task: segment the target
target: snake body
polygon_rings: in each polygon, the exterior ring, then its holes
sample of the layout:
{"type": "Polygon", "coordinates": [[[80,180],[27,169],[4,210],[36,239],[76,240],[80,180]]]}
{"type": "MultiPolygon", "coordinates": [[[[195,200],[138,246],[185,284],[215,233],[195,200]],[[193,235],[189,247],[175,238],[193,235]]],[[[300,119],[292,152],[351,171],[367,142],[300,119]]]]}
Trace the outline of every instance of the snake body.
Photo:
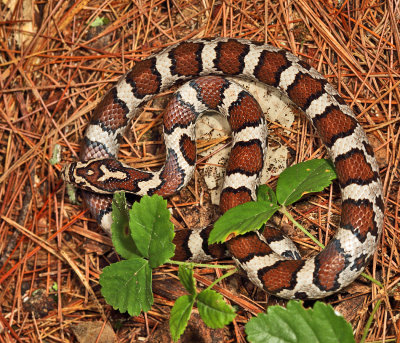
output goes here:
{"type": "MultiPolygon", "coordinates": [[[[265,121],[250,97],[224,79],[201,78],[185,85],[179,90],[164,118],[164,134],[168,160],[160,172],[152,173],[127,167],[115,159],[121,138],[129,122],[143,103],[175,83],[207,75],[234,76],[249,80],[254,80],[279,89],[305,113],[324,143],[335,166],[342,195],[342,215],[339,229],[325,249],[312,258],[306,260],[287,258],[297,254],[293,252],[286,256],[273,248],[274,234],[261,234],[254,232],[228,240],[227,246],[234,259],[254,284],[272,294],[285,298],[315,299],[333,294],[353,281],[362,271],[376,250],[383,224],[384,206],[378,166],[365,134],[351,110],[325,78],[314,69],[290,53],[271,46],[238,39],[219,38],[212,40],[186,41],[170,47],[149,58],[139,62],[107,93],[97,107],[86,132],[81,152],[81,162],[75,162],[66,166],[63,172],[64,179],[86,189],[83,194],[90,211],[104,229],[109,231],[111,224],[111,196],[107,194],[123,189],[140,194],[152,194],[169,195],[184,187],[190,178],[195,164],[195,139],[192,128],[203,107],[225,111],[219,107],[223,102],[233,111],[228,114],[233,134],[233,145],[221,198],[222,213],[236,205],[252,200],[262,166],[265,147],[265,121]],[[213,84],[211,91],[206,91],[205,83],[213,84]]],[[[186,247],[201,246],[199,232],[186,239],[186,247]]]]}

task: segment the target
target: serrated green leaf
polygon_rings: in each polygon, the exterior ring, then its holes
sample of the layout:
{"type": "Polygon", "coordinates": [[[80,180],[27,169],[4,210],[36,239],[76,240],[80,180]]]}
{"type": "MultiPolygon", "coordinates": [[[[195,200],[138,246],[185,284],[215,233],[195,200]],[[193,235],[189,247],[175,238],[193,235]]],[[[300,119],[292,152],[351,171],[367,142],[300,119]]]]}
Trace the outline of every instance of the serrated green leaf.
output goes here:
{"type": "Polygon", "coordinates": [[[181,282],[184,286],[187,291],[192,295],[196,295],[196,291],[195,280],[193,276],[193,267],[191,264],[190,266],[186,265],[180,265],[179,268],[178,272],[178,276],[181,282]]]}
{"type": "Polygon", "coordinates": [[[147,196],[143,196],[140,201],[133,204],[132,208],[129,212],[130,218],[129,222],[132,237],[141,255],[149,260],[150,267],[153,269],[163,264],[174,255],[175,246],[172,242],[174,235],[173,226],[169,219],[170,213],[167,208],[167,201],[155,194],[151,197],[147,196]]]}
{"type": "Polygon", "coordinates": [[[195,299],[195,297],[191,295],[185,295],[178,298],[175,303],[171,311],[169,323],[171,335],[173,340],[177,341],[184,331],[186,327],[191,314],[191,313],[195,299]]]}
{"type": "Polygon", "coordinates": [[[197,297],[197,306],[201,317],[208,327],[215,329],[218,328],[222,328],[229,323],[235,318],[236,314],[233,308],[226,303],[221,295],[213,290],[209,289],[210,290],[205,290],[199,293],[197,297]]]}
{"type": "Polygon", "coordinates": [[[266,201],[258,201],[256,202],[248,202],[235,207],[229,210],[215,222],[213,230],[210,232],[209,241],[208,239],[209,244],[218,243],[222,243],[233,233],[235,236],[244,234],[250,231],[258,230],[262,225],[266,223],[269,219],[279,208],[276,204],[266,201]]]}
{"type": "Polygon", "coordinates": [[[140,258],[133,258],[118,262],[104,268],[99,280],[101,287],[101,292],[106,300],[114,309],[118,309],[122,313],[127,312],[132,316],[138,316],[142,311],[147,312],[153,303],[152,286],[152,271],[147,260],[140,258]]]}
{"type": "Polygon", "coordinates": [[[299,163],[284,170],[279,177],[277,184],[276,193],[278,201],[281,205],[287,206],[299,200],[304,194],[321,191],[326,187],[331,184],[331,181],[336,178],[336,174],[331,162],[323,159],[317,159],[299,163]]]}
{"type": "Polygon", "coordinates": [[[272,188],[264,184],[262,185],[260,185],[257,190],[257,201],[266,201],[271,202],[275,204],[277,204],[277,199],[275,193],[272,188]]]}
{"type": "Polygon", "coordinates": [[[287,309],[280,306],[270,306],[267,311],[267,314],[262,313],[250,320],[246,325],[246,329],[247,339],[252,343],[262,343],[266,342],[283,343],[355,343],[352,333],[351,325],[345,321],[343,317],[336,315],[332,307],[321,302],[316,302],[313,309],[306,310],[302,306],[301,302],[291,300],[287,303],[287,309]]]}
{"type": "Polygon", "coordinates": [[[129,214],[125,196],[125,192],[114,193],[112,205],[112,215],[111,236],[114,247],[118,254],[127,259],[134,257],[142,257],[135,244],[131,236],[129,225],[129,214]]]}

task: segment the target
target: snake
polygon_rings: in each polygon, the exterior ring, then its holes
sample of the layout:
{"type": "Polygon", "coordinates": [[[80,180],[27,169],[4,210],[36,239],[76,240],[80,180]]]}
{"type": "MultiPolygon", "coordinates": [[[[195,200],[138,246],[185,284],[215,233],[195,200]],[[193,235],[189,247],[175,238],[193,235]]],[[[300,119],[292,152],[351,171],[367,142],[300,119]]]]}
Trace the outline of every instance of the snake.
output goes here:
{"type": "MultiPolygon", "coordinates": [[[[353,112],[336,90],[318,71],[288,51],[262,43],[234,38],[215,38],[180,42],[136,63],[105,95],[96,107],[85,134],[81,149],[80,160],[66,165],[62,172],[63,179],[83,189],[83,197],[91,213],[102,228],[109,232],[111,227],[112,193],[123,190],[140,195],[147,194],[171,195],[186,186],[192,176],[196,161],[196,149],[194,127],[196,120],[205,109],[217,110],[226,115],[232,129],[232,147],[221,194],[220,207],[222,213],[237,205],[254,200],[266,149],[266,131],[265,120],[253,98],[224,77],[232,77],[257,82],[276,88],[304,113],[320,137],[335,167],[341,192],[342,205],[341,218],[337,231],[323,250],[308,259],[301,259],[295,249],[276,248],[282,240],[274,230],[261,233],[257,231],[234,237],[226,242],[227,249],[236,263],[256,286],[271,294],[288,299],[318,299],[334,294],[354,281],[369,262],[377,249],[384,221],[384,204],[379,169],[373,151],[364,131],[353,112]],[[167,106],[163,120],[164,139],[166,148],[166,162],[160,171],[153,172],[131,168],[116,159],[121,140],[130,122],[137,114],[143,104],[170,87],[185,82],[167,106]]],[[[203,231],[196,230],[185,236],[181,246],[182,255],[193,250],[206,250],[203,231]]]]}

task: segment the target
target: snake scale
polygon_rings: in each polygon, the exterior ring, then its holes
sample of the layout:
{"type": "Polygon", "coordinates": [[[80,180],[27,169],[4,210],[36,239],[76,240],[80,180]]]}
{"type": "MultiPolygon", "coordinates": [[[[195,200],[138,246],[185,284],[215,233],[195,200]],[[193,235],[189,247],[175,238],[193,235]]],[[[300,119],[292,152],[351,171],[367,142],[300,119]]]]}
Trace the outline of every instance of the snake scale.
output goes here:
{"type": "MultiPolygon", "coordinates": [[[[268,45],[239,39],[219,38],[183,42],[167,48],[157,54],[139,62],[107,93],[97,107],[87,129],[81,151],[81,161],[68,164],[63,171],[64,179],[84,189],[83,196],[92,214],[107,232],[111,228],[111,193],[124,189],[140,195],[156,193],[165,196],[175,193],[187,184],[193,174],[196,158],[194,130],[195,121],[205,109],[215,109],[226,114],[232,128],[233,143],[221,197],[221,212],[253,199],[263,161],[266,142],[265,120],[253,98],[234,83],[218,77],[204,77],[211,75],[231,76],[257,81],[277,88],[304,112],[324,143],[335,166],[342,195],[342,213],[339,229],[324,250],[308,260],[297,259],[295,250],[287,255],[275,249],[276,234],[252,232],[227,241],[228,250],[237,264],[242,268],[253,283],[268,292],[284,298],[315,299],[330,295],[345,287],[358,277],[376,250],[383,224],[384,205],[378,167],[372,149],[362,128],[345,102],[321,74],[289,52],[268,45]],[[177,82],[195,79],[180,88],[170,103],[163,120],[167,156],[166,163],[159,172],[151,172],[130,168],[115,159],[121,139],[130,121],[145,102],[177,82]]],[[[202,247],[201,234],[196,231],[187,236],[182,244],[187,252],[196,247],[202,247]]]]}

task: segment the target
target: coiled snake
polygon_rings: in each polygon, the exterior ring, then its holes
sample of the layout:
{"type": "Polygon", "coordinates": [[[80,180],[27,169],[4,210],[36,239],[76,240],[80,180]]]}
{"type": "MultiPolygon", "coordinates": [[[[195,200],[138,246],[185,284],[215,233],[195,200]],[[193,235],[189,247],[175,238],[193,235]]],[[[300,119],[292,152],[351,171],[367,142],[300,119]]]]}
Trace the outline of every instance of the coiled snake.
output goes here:
{"type": "MultiPolygon", "coordinates": [[[[234,76],[261,82],[279,89],[305,113],[324,143],[335,166],[342,194],[342,215],[339,229],[324,250],[308,260],[290,259],[271,250],[266,237],[258,233],[252,233],[231,239],[227,245],[234,259],[245,271],[253,283],[268,292],[284,298],[321,298],[336,292],[350,283],[359,275],[374,253],[382,230],[384,207],[379,171],[374,155],[363,130],[350,109],[332,86],[314,69],[290,53],[271,46],[238,39],[219,38],[211,40],[200,40],[183,42],[163,50],[156,55],[139,62],[108,92],[96,108],[86,133],[81,151],[81,160],[86,162],[75,162],[66,166],[63,172],[64,179],[85,189],[84,198],[92,214],[106,231],[111,227],[111,195],[102,194],[124,189],[140,195],[157,193],[166,197],[185,186],[192,176],[196,158],[194,124],[200,113],[206,109],[217,109],[222,112],[227,111],[233,134],[233,145],[221,198],[222,213],[230,208],[253,199],[263,161],[266,133],[265,122],[254,99],[226,79],[214,77],[201,78],[184,85],[170,103],[164,119],[164,133],[168,157],[163,168],[155,173],[128,168],[115,159],[121,138],[129,122],[143,103],[177,82],[208,75],[234,76]]],[[[200,238],[196,232],[193,237],[186,240],[186,247],[190,249],[192,240],[200,238]]]]}

